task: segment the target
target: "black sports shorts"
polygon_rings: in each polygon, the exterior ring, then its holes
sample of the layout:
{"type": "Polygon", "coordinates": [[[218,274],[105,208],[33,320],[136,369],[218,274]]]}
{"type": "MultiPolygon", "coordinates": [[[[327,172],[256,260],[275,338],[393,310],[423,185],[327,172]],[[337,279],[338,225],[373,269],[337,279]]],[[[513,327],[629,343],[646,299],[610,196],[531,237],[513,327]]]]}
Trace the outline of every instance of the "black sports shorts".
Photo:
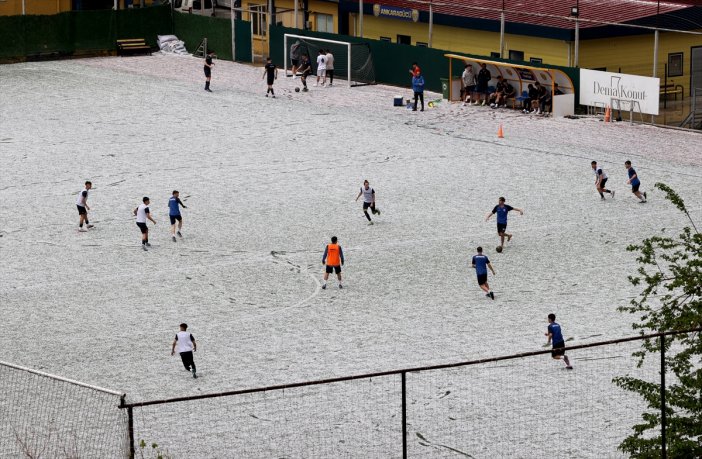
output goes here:
{"type": "Polygon", "coordinates": [[[206,67],[203,67],[205,76],[207,77],[211,77],[211,69],[212,68],[204,66],[206,67]]]}
{"type": "Polygon", "coordinates": [[[640,182],[639,184],[633,185],[632,186],[632,193],[634,193],[638,192],[640,187],[640,182]]]}
{"type": "Polygon", "coordinates": [[[339,274],[341,271],[341,266],[334,266],[326,265],[326,273],[330,273],[331,274],[333,272],[337,274],[339,274]]]}
{"type": "Polygon", "coordinates": [[[136,224],[140,229],[142,234],[146,234],[148,232],[148,228],[146,224],[146,223],[137,222],[136,224]]]}
{"type": "Polygon", "coordinates": [[[182,221],[182,217],[180,215],[172,216],[174,215],[169,215],[171,225],[175,224],[177,220],[178,221],[182,221]]]}
{"type": "Polygon", "coordinates": [[[297,67],[299,64],[299,59],[291,59],[291,62],[293,66],[297,67]]]}
{"type": "Polygon", "coordinates": [[[87,211],[85,207],[83,206],[77,205],[77,207],[79,215],[87,215],[87,211]]]}
{"type": "Polygon", "coordinates": [[[563,342],[559,343],[554,343],[553,345],[553,349],[551,353],[552,357],[562,356],[565,355],[565,344],[566,343],[563,342]]]}
{"type": "Polygon", "coordinates": [[[505,224],[497,223],[497,230],[498,234],[500,233],[504,233],[506,230],[507,226],[506,222],[505,224]]]}
{"type": "Polygon", "coordinates": [[[375,207],[374,203],[363,202],[363,209],[365,210],[369,208],[370,207],[371,209],[375,209],[375,207]]]}
{"type": "Polygon", "coordinates": [[[478,283],[479,285],[483,285],[487,283],[487,279],[488,277],[487,273],[483,274],[478,274],[477,277],[478,283]]]}
{"type": "Polygon", "coordinates": [[[608,178],[602,178],[600,182],[600,188],[604,189],[608,180],[608,178]]]}

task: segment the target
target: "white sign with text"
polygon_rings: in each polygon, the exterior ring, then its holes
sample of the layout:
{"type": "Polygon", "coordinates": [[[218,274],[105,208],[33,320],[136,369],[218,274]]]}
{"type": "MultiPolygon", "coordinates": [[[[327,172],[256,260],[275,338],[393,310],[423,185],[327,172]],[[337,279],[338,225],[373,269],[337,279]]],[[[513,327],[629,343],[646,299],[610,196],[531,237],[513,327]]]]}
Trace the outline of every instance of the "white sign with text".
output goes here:
{"type": "MultiPolygon", "coordinates": [[[[632,101],[638,102],[638,106],[634,105],[634,110],[645,114],[658,115],[659,111],[659,101],[660,79],[651,77],[580,69],[580,82],[579,101],[581,105],[593,106],[598,105],[612,105],[612,99],[616,99],[622,102],[621,106],[628,109],[632,101]]],[[[614,101],[615,107],[618,102],[614,101]]]]}

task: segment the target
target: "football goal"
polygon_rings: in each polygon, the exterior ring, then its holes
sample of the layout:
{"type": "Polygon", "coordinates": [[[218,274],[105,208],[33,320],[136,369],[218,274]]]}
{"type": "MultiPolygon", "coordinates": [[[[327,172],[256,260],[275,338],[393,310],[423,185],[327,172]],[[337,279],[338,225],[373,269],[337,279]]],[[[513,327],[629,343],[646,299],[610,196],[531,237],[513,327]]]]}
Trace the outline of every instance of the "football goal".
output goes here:
{"type": "Polygon", "coordinates": [[[293,53],[300,56],[308,54],[315,75],[317,70],[316,58],[320,49],[330,50],[334,57],[334,74],[336,78],[346,79],[349,86],[355,86],[371,84],[375,84],[375,70],[369,43],[354,43],[290,34],[284,34],[284,71],[288,76],[288,70],[291,66],[291,48],[294,44],[297,52],[293,53]]]}

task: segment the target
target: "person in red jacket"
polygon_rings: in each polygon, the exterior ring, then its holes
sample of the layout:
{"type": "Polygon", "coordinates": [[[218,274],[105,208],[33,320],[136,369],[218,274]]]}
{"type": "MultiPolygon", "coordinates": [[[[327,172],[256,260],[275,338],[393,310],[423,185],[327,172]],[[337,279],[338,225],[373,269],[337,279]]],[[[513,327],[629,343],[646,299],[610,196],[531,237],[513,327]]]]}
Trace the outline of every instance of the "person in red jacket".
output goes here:
{"type": "Polygon", "coordinates": [[[326,246],[323,256],[322,262],[326,267],[322,288],[326,290],[328,277],[332,272],[336,273],[338,280],[340,289],[343,288],[342,284],[341,267],[344,263],[344,257],[342,248],[337,242],[338,240],[336,236],[331,237],[331,243],[326,246]]]}

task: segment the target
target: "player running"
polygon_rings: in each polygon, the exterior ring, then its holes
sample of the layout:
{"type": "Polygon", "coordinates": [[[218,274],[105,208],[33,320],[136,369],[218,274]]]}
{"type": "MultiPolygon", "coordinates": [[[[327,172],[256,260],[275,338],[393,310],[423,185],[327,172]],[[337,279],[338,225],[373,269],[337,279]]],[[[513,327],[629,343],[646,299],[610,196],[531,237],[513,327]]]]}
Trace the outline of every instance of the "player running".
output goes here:
{"type": "Polygon", "coordinates": [[[375,202],[375,193],[374,189],[369,187],[369,183],[368,180],[364,180],[363,185],[358,194],[355,200],[357,201],[363,194],[363,212],[369,223],[369,225],[373,225],[374,223],[368,213],[367,209],[370,208],[373,214],[380,215],[380,211],[376,209],[375,202]]]}
{"type": "Polygon", "coordinates": [[[197,345],[194,336],[189,332],[187,332],[187,323],[180,323],[180,330],[176,335],[172,345],[172,349],[171,356],[173,356],[177,350],[180,356],[185,369],[192,372],[193,378],[197,379],[196,368],[194,361],[193,354],[197,349],[197,345]]]}
{"type": "Polygon", "coordinates": [[[274,80],[276,80],[278,76],[278,70],[275,64],[273,64],[271,59],[272,58],[268,57],[265,64],[263,73],[262,78],[267,77],[267,83],[268,87],[267,90],[266,97],[268,97],[268,93],[272,93],[272,98],[276,98],[273,88],[274,80]]]}
{"type": "Polygon", "coordinates": [[[308,92],[307,81],[307,77],[311,72],[312,70],[308,54],[303,54],[300,64],[298,68],[298,72],[301,76],[301,82],[303,83],[303,87],[302,92],[308,92]]]}
{"type": "Polygon", "coordinates": [[[601,197],[601,200],[605,200],[604,193],[610,193],[613,199],[616,192],[606,189],[605,187],[608,177],[601,167],[598,166],[596,161],[592,161],[591,164],[593,170],[596,178],[595,183],[596,188],[601,197]]]}
{"type": "Polygon", "coordinates": [[[204,68],[203,66],[204,73],[206,78],[205,91],[212,92],[210,88],[211,74],[212,69],[214,65],[213,60],[214,51],[209,50],[205,59],[204,68]]]}
{"type": "Polygon", "coordinates": [[[148,240],[148,228],[146,223],[147,219],[156,225],[156,221],[151,217],[149,206],[150,201],[148,197],[143,197],[143,203],[136,208],[135,208],[133,212],[136,217],[136,224],[139,228],[142,234],[142,247],[144,251],[149,250],[146,248],[151,246],[148,240]]]}
{"type": "Polygon", "coordinates": [[[487,221],[491,218],[493,214],[497,214],[497,232],[500,237],[500,251],[504,246],[504,240],[506,235],[508,243],[514,235],[506,233],[508,212],[514,210],[523,215],[523,210],[505,204],[505,198],[500,196],[498,205],[493,208],[492,212],[487,215],[486,220],[487,221]]]}
{"type": "Polygon", "coordinates": [[[549,325],[545,334],[548,338],[547,345],[552,344],[553,348],[551,354],[553,359],[560,360],[562,356],[567,369],[572,370],[573,368],[570,363],[569,359],[565,354],[565,342],[562,334],[560,325],[555,322],[556,316],[552,313],[548,315],[549,325]]]}
{"type": "Polygon", "coordinates": [[[181,230],[182,228],[182,217],[180,211],[180,206],[187,208],[179,198],[179,192],[176,190],[174,190],[170,199],[168,203],[172,237],[173,242],[176,242],[176,234],[182,238],[181,230]],[[176,230],[176,221],[178,222],[177,227],[177,233],[176,230]]]}
{"type": "Polygon", "coordinates": [[[494,276],[495,275],[495,271],[490,262],[487,256],[483,254],[483,249],[479,246],[477,249],[477,254],[472,257],[472,266],[476,271],[478,284],[483,291],[486,292],[485,296],[494,300],[495,298],[494,294],[491,290],[487,281],[488,275],[488,267],[494,276]]]}
{"type": "Polygon", "coordinates": [[[89,191],[92,187],[92,183],[86,180],[84,189],[79,193],[76,203],[79,215],[79,232],[85,232],[88,230],[82,227],[85,223],[88,229],[95,226],[89,223],[87,211],[91,209],[88,207],[87,202],[89,191]]]}
{"type": "Polygon", "coordinates": [[[326,265],[325,273],[323,278],[324,282],[321,289],[326,289],[329,275],[333,272],[337,274],[339,289],[343,288],[342,284],[341,267],[344,263],[344,257],[342,248],[337,242],[337,237],[333,236],[331,239],[331,243],[326,246],[323,256],[322,263],[326,265]]]}
{"type": "Polygon", "coordinates": [[[627,160],[625,163],[629,179],[626,182],[632,186],[632,193],[640,199],[639,203],[647,203],[647,196],[646,192],[641,193],[639,190],[640,185],[640,181],[636,172],[631,165],[631,161],[627,160]]]}

